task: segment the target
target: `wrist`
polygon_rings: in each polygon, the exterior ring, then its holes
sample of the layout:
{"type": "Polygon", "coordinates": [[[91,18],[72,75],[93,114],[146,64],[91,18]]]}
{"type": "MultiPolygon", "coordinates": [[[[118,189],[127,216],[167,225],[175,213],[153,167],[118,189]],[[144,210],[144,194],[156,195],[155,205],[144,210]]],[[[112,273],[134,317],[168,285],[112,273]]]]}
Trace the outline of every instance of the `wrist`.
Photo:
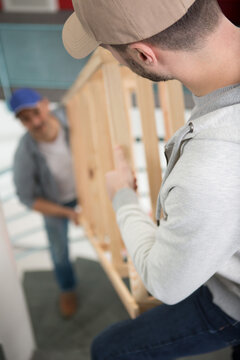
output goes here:
{"type": "Polygon", "coordinates": [[[63,205],[62,212],[62,216],[69,219],[69,217],[70,219],[73,211],[71,208],[65,207],[63,205]]]}
{"type": "Polygon", "coordinates": [[[111,189],[111,193],[110,200],[112,201],[114,197],[115,197],[117,193],[124,189],[131,189],[128,184],[124,183],[126,184],[123,183],[121,184],[115,184],[115,186],[111,189]]]}
{"type": "Polygon", "coordinates": [[[132,188],[128,187],[129,188],[123,188],[118,191],[115,195],[112,200],[112,204],[115,211],[116,212],[117,212],[119,208],[125,205],[136,204],[138,204],[138,197],[136,193],[132,188]]]}

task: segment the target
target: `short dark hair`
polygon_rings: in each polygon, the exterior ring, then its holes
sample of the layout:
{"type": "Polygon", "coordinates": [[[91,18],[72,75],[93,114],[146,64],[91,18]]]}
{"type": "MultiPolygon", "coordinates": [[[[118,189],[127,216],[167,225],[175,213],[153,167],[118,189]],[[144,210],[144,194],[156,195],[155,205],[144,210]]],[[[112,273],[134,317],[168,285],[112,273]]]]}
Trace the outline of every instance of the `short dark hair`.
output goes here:
{"type": "MultiPolygon", "coordinates": [[[[183,17],[171,26],[163,31],[147,39],[141,40],[145,43],[158,46],[165,50],[182,50],[189,51],[196,50],[201,47],[208,34],[212,33],[219,23],[221,11],[219,6],[217,0],[196,0],[183,17]]],[[[129,44],[123,45],[111,45],[112,47],[121,52],[125,51],[129,44]]]]}

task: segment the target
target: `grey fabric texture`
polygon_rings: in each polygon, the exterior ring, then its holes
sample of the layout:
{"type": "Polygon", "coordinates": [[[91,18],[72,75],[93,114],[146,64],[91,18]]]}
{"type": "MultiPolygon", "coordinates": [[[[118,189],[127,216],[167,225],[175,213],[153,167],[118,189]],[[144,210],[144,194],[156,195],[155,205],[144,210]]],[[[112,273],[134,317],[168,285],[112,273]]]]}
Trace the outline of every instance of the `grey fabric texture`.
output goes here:
{"type": "Polygon", "coordinates": [[[202,116],[211,112],[225,107],[234,105],[239,103],[240,84],[235,84],[215,91],[202,97],[198,97],[193,94],[193,98],[195,105],[192,111],[191,116],[189,121],[196,119],[202,116]]]}
{"type": "MultiPolygon", "coordinates": [[[[47,165],[47,163],[43,155],[40,151],[37,143],[27,131],[20,140],[14,157],[13,172],[13,177],[16,188],[17,194],[21,202],[31,209],[34,201],[38,197],[42,197],[50,201],[57,203],[59,202],[59,196],[57,187],[54,179],[47,165]]],[[[65,133],[66,141],[69,142],[68,126],[65,111],[65,109],[61,107],[52,112],[54,116],[58,119],[65,133]]]]}
{"type": "Polygon", "coordinates": [[[213,294],[214,302],[224,311],[236,320],[240,320],[240,178],[240,85],[219,90],[205,97],[207,105],[205,106],[204,98],[198,99],[194,113],[203,115],[198,117],[192,116],[185,126],[179,130],[167,144],[166,149],[169,161],[158,199],[158,213],[162,209],[163,217],[158,228],[136,202],[138,198],[131,189],[120,190],[114,197],[113,202],[122,236],[131,257],[146,287],[155,297],[168,304],[174,304],[184,299],[205,283],[213,294]],[[214,98],[216,102],[214,107],[214,98]]]}

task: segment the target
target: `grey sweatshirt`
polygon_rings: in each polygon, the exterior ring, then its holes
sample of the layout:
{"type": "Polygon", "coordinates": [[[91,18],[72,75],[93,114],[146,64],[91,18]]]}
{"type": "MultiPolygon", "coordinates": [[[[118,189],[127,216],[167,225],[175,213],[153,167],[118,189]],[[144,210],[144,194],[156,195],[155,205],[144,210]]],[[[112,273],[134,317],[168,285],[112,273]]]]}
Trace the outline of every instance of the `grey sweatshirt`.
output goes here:
{"type": "Polygon", "coordinates": [[[157,219],[160,219],[161,208],[163,215],[158,228],[139,206],[137,197],[134,191],[128,188],[118,191],[113,200],[113,204],[122,236],[128,251],[142,280],[150,293],[166,304],[175,304],[186,298],[202,285],[207,285],[213,295],[213,300],[222,310],[235,319],[240,320],[240,83],[214,92],[201,98],[194,97],[196,104],[189,121],[170,139],[165,148],[168,165],[162,183],[158,199],[157,219]]]}

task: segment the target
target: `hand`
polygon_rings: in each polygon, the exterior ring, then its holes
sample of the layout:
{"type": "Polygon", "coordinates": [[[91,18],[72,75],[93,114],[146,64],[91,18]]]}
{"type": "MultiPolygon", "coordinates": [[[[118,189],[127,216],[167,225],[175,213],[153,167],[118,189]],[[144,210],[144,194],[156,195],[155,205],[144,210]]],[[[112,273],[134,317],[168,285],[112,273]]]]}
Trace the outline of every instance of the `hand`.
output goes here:
{"type": "Polygon", "coordinates": [[[75,210],[71,208],[68,208],[67,211],[67,218],[72,221],[75,225],[79,225],[80,223],[80,212],[75,210]]]}
{"type": "Polygon", "coordinates": [[[114,150],[114,154],[116,169],[107,173],[106,176],[106,183],[108,195],[110,199],[111,200],[112,200],[117,191],[118,191],[123,188],[130,188],[136,191],[137,187],[136,178],[131,168],[124,155],[123,150],[120,146],[116,146],[114,150]]]}

